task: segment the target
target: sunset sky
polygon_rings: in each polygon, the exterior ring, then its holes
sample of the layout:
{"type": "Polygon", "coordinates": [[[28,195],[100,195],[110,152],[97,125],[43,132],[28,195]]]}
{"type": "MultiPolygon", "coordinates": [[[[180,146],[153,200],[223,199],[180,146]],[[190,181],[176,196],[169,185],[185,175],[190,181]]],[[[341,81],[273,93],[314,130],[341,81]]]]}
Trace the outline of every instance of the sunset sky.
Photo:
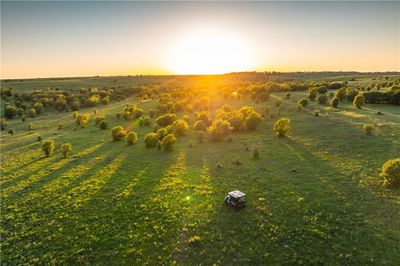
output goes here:
{"type": "Polygon", "coordinates": [[[272,70],[281,71],[339,70],[374,71],[400,71],[400,2],[200,2],[5,2],[1,1],[1,78],[13,78],[145,74],[191,74],[222,73],[236,71],[272,70]]]}

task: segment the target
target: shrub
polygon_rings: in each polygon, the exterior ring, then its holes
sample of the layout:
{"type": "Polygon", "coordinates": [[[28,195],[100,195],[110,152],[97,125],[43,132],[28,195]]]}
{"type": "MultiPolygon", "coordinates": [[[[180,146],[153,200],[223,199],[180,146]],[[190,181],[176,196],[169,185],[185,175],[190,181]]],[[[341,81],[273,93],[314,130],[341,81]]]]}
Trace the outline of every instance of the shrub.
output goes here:
{"type": "Polygon", "coordinates": [[[45,153],[46,157],[49,157],[53,155],[55,145],[54,147],[54,141],[52,140],[48,140],[44,142],[43,141],[42,147],[42,151],[45,153]]]}
{"type": "Polygon", "coordinates": [[[127,143],[130,145],[134,144],[134,142],[135,144],[138,138],[137,134],[134,132],[129,132],[127,135],[127,143]]]}
{"type": "Polygon", "coordinates": [[[149,147],[154,147],[158,144],[159,140],[158,135],[155,133],[151,133],[153,132],[149,133],[145,136],[144,140],[145,144],[146,147],[151,148],[149,147]]]}
{"type": "Polygon", "coordinates": [[[289,99],[291,95],[289,92],[286,92],[285,96],[287,100],[288,99],[289,99]]]}
{"type": "Polygon", "coordinates": [[[124,128],[121,126],[116,126],[111,129],[111,135],[114,141],[118,141],[122,139],[126,136],[126,132],[124,128]]]}
{"type": "Polygon", "coordinates": [[[372,135],[374,128],[374,126],[370,124],[364,124],[363,127],[366,134],[367,135],[372,135]]]}
{"type": "Polygon", "coordinates": [[[395,158],[388,161],[384,163],[381,174],[380,174],[384,179],[384,185],[387,187],[399,187],[400,185],[400,156],[399,158],[395,158]]]}
{"type": "Polygon", "coordinates": [[[60,148],[62,154],[65,160],[68,156],[72,151],[72,145],[69,143],[65,143],[61,145],[60,148]]]}
{"type": "Polygon", "coordinates": [[[144,120],[141,116],[137,121],[138,125],[141,127],[143,127],[144,123],[144,120]]]}
{"type": "Polygon", "coordinates": [[[139,108],[135,108],[131,113],[132,117],[137,119],[142,116],[143,112],[144,113],[143,109],[139,108]]]}
{"type": "Polygon", "coordinates": [[[340,101],[340,98],[338,97],[334,97],[331,101],[331,105],[333,108],[337,108],[340,101]]]}
{"type": "Polygon", "coordinates": [[[41,136],[38,136],[37,139],[38,142],[41,142],[42,140],[41,136]]]}
{"type": "Polygon", "coordinates": [[[188,123],[189,123],[190,119],[190,116],[189,115],[185,115],[181,118],[188,123]]]}
{"type": "Polygon", "coordinates": [[[71,108],[73,111],[77,111],[79,110],[81,105],[80,102],[81,101],[76,100],[71,104],[71,108]]]}
{"type": "Polygon", "coordinates": [[[4,109],[4,116],[9,119],[10,119],[14,118],[17,114],[17,108],[15,106],[11,105],[6,105],[4,109]]]}
{"type": "Polygon", "coordinates": [[[120,113],[116,113],[115,117],[117,117],[115,118],[119,120],[121,118],[122,114],[120,113]]]}
{"type": "Polygon", "coordinates": [[[256,129],[260,124],[262,121],[261,115],[259,113],[255,112],[251,112],[247,117],[244,122],[245,123],[245,127],[246,129],[251,131],[256,130],[256,129]]]}
{"type": "Polygon", "coordinates": [[[317,88],[317,92],[320,94],[324,94],[328,91],[326,86],[321,86],[317,88]]]}
{"type": "Polygon", "coordinates": [[[229,135],[233,129],[228,121],[220,119],[218,119],[214,121],[213,122],[209,128],[208,127],[208,132],[211,140],[214,141],[221,141],[224,137],[229,135]]]}
{"type": "Polygon", "coordinates": [[[127,120],[131,119],[131,113],[127,111],[126,112],[125,111],[123,115],[122,115],[125,120],[127,120]]]}
{"type": "Polygon", "coordinates": [[[160,144],[163,150],[168,151],[172,150],[173,149],[173,145],[176,141],[177,140],[174,134],[168,134],[162,139],[161,144],[160,144]]]}
{"type": "Polygon", "coordinates": [[[63,123],[59,123],[57,127],[59,131],[60,130],[64,128],[64,124],[63,123]]]}
{"type": "Polygon", "coordinates": [[[362,95],[358,95],[354,98],[353,105],[353,106],[359,109],[361,109],[364,103],[364,97],[362,95]]]}
{"type": "Polygon", "coordinates": [[[81,128],[86,128],[88,123],[88,120],[80,120],[79,125],[81,128]]]}
{"type": "Polygon", "coordinates": [[[105,120],[105,116],[101,115],[97,115],[95,118],[95,123],[96,125],[100,124],[100,122],[105,120]]]}
{"type": "Polygon", "coordinates": [[[178,120],[177,120],[172,124],[172,128],[175,135],[179,136],[184,135],[186,134],[189,128],[189,126],[185,120],[181,119],[178,120]]]}
{"type": "Polygon", "coordinates": [[[193,236],[189,238],[187,242],[188,242],[189,245],[194,245],[198,244],[201,240],[202,239],[198,236],[193,236]]]}
{"type": "Polygon", "coordinates": [[[326,94],[319,94],[317,98],[318,103],[321,104],[326,104],[328,100],[328,98],[326,94]]]}
{"type": "Polygon", "coordinates": [[[158,138],[160,141],[167,135],[171,133],[172,133],[172,129],[169,125],[168,127],[161,128],[157,130],[156,135],[157,133],[158,138]]]}
{"type": "Polygon", "coordinates": [[[298,103],[300,105],[303,107],[306,107],[308,103],[308,100],[304,98],[303,98],[299,100],[298,103]]]}
{"type": "Polygon", "coordinates": [[[30,108],[27,112],[28,116],[31,118],[37,117],[36,116],[37,114],[35,109],[34,108],[30,108]]]}
{"type": "Polygon", "coordinates": [[[347,88],[346,91],[346,96],[348,101],[351,102],[352,102],[357,95],[358,95],[359,91],[353,88],[347,88]]]}
{"type": "Polygon", "coordinates": [[[29,123],[28,126],[28,130],[33,130],[33,123],[29,123]]]}
{"type": "Polygon", "coordinates": [[[72,113],[73,119],[76,119],[79,114],[77,111],[75,111],[72,113]]]}
{"type": "Polygon", "coordinates": [[[193,126],[194,129],[200,131],[205,131],[203,132],[207,131],[207,127],[206,123],[202,120],[198,120],[198,122],[197,120],[193,126]]]}
{"type": "Polygon", "coordinates": [[[346,88],[342,88],[336,91],[336,97],[337,97],[341,100],[339,101],[343,101],[346,97],[346,88]]]}
{"type": "Polygon", "coordinates": [[[88,122],[90,118],[90,114],[86,113],[87,114],[78,114],[76,118],[76,123],[82,127],[83,124],[85,127],[88,122]],[[83,122],[81,121],[87,121],[85,122],[81,123],[83,122]]]}
{"type": "Polygon", "coordinates": [[[290,120],[287,118],[281,118],[275,122],[274,127],[274,131],[276,132],[277,136],[281,137],[286,135],[290,128],[290,120]]]}
{"type": "Polygon", "coordinates": [[[43,111],[44,107],[42,103],[41,102],[37,102],[33,104],[32,108],[34,108],[37,114],[39,114],[43,111]]]}
{"type": "Polygon", "coordinates": [[[100,129],[105,130],[108,128],[108,124],[107,121],[103,120],[104,121],[101,121],[99,125],[100,129]]]}
{"type": "Polygon", "coordinates": [[[11,128],[10,130],[9,128],[8,134],[13,135],[15,134],[15,129],[11,128]]]}
{"type": "Polygon", "coordinates": [[[143,125],[146,126],[150,126],[151,125],[151,121],[150,117],[145,117],[144,120],[143,125]]]}
{"type": "Polygon", "coordinates": [[[5,130],[7,126],[7,124],[6,120],[2,118],[0,121],[0,124],[1,130],[5,130]]]}
{"type": "Polygon", "coordinates": [[[253,152],[253,157],[257,159],[258,157],[259,159],[259,153],[258,148],[255,148],[253,152]]]}
{"type": "Polygon", "coordinates": [[[167,114],[160,116],[156,119],[156,123],[160,126],[164,127],[172,124],[176,119],[176,116],[177,115],[168,113],[169,114],[167,114]]]}
{"type": "Polygon", "coordinates": [[[315,100],[317,96],[317,90],[314,88],[313,88],[309,90],[309,92],[308,96],[311,100],[315,100]]]}
{"type": "Polygon", "coordinates": [[[205,111],[201,112],[200,112],[196,114],[197,118],[196,120],[200,120],[204,121],[207,126],[211,125],[212,121],[210,118],[209,112],[205,111]]]}
{"type": "Polygon", "coordinates": [[[26,116],[24,114],[21,118],[21,121],[24,122],[26,121],[26,116]]]}
{"type": "Polygon", "coordinates": [[[298,104],[297,103],[296,109],[299,113],[300,112],[304,109],[302,105],[298,104]]]}

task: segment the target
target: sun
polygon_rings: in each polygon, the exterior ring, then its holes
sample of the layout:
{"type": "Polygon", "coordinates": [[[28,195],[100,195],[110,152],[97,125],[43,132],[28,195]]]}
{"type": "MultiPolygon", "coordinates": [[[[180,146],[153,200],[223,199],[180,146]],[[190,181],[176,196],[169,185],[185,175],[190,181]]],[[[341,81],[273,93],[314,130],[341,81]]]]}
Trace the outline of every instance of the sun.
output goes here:
{"type": "Polygon", "coordinates": [[[231,72],[246,71],[251,70],[252,64],[251,59],[250,50],[240,38],[226,32],[207,30],[202,31],[197,31],[184,36],[176,42],[171,50],[168,54],[167,62],[166,63],[168,70],[176,74],[221,74],[231,72]]]}

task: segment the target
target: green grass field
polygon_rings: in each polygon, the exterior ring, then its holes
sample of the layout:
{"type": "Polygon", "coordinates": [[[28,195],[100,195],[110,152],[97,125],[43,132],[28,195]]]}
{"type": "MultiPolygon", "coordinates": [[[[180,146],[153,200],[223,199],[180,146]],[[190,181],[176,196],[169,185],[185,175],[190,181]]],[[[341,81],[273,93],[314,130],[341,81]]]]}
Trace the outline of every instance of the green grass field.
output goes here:
{"type": "MultiPolygon", "coordinates": [[[[306,92],[293,92],[291,99],[285,99],[284,94],[274,93],[267,103],[276,113],[274,119],[265,119],[256,132],[231,134],[233,142],[199,143],[193,129],[185,136],[179,137],[173,151],[169,152],[146,148],[143,142],[144,136],[154,127],[139,127],[135,121],[118,120],[113,116],[128,103],[135,103],[147,112],[156,104],[152,99],[140,104],[135,97],[97,109],[106,116],[110,127],[118,125],[134,129],[140,138],[135,145],[127,145],[125,141],[113,142],[109,130],[100,130],[92,120],[87,128],[74,130],[75,123],[70,113],[47,113],[23,123],[18,118],[7,122],[16,132],[13,136],[3,133],[1,137],[1,213],[2,265],[64,264],[141,265],[181,264],[186,265],[276,265],[280,264],[331,265],[400,265],[400,191],[383,188],[379,174],[383,162],[400,155],[400,107],[393,105],[367,105],[360,110],[343,101],[337,110],[311,102],[305,111],[296,111],[296,100],[306,96],[306,92]],[[248,195],[247,207],[236,211],[222,204],[226,193],[237,188],[248,195]],[[280,117],[290,117],[292,127],[287,138],[278,138],[273,131],[274,121],[280,117]],[[44,157],[38,137],[53,139],[56,144],[55,156],[48,158],[44,157]],[[68,159],[63,159],[57,148],[66,141],[73,145],[73,155],[68,159]],[[374,124],[377,128],[372,136],[365,135],[362,127],[365,123],[374,124]],[[274,104],[276,98],[284,101],[279,115],[274,104]],[[257,147],[260,152],[259,159],[253,158],[253,150],[257,147]],[[29,122],[34,124],[33,132],[26,129],[29,122]],[[64,123],[65,129],[57,130],[58,123],[64,123]],[[320,110],[320,116],[314,116],[314,110],[320,110]],[[385,115],[375,115],[378,109],[385,115]],[[233,164],[238,159],[242,165],[233,164]],[[192,241],[196,235],[200,240],[192,241]]],[[[251,104],[258,110],[265,108],[265,103],[257,104],[244,100],[226,100],[233,108],[251,104]]],[[[79,112],[92,112],[93,109],[84,109],[79,112]]],[[[195,121],[192,114],[190,125],[195,121]]]]}

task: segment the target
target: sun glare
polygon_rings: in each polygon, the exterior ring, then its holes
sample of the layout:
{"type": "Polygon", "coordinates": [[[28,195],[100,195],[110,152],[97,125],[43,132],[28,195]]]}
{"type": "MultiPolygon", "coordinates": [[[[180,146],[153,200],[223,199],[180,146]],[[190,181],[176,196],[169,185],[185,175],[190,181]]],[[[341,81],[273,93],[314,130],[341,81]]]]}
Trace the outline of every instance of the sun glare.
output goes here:
{"type": "Polygon", "coordinates": [[[193,33],[185,36],[175,44],[168,56],[166,64],[168,69],[175,74],[219,74],[231,72],[251,70],[251,63],[250,49],[238,38],[227,33],[207,31],[193,33]]]}

